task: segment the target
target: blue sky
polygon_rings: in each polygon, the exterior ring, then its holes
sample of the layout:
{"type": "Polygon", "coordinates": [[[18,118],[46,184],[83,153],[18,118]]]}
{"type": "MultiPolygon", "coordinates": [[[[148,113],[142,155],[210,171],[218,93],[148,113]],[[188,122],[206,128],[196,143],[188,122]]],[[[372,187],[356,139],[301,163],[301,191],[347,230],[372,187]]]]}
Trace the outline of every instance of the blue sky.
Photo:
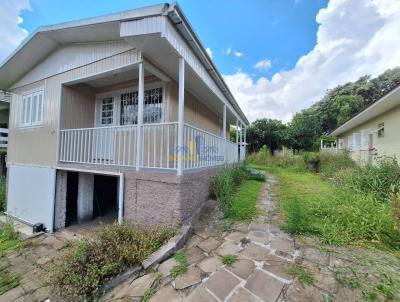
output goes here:
{"type": "MultiPolygon", "coordinates": [[[[314,47],[316,40],[316,33],[318,28],[315,17],[319,10],[327,5],[327,0],[288,0],[278,1],[274,0],[244,1],[178,1],[205,46],[212,50],[213,58],[221,72],[225,74],[233,73],[239,68],[255,75],[260,74],[270,77],[276,72],[293,67],[299,57],[307,53],[314,47]],[[258,70],[253,67],[259,60],[271,60],[271,68],[258,70]],[[235,57],[235,52],[243,53],[242,57],[235,57]],[[232,50],[231,54],[227,55],[228,48],[232,50]]],[[[22,11],[23,27],[31,33],[39,26],[57,23],[111,13],[159,3],[159,1],[117,0],[112,1],[80,0],[59,1],[49,0],[31,0],[32,11],[22,11]]]]}
{"type": "MultiPolygon", "coordinates": [[[[375,76],[390,68],[400,65],[400,49],[397,44],[400,34],[400,0],[261,0],[243,1],[211,0],[195,1],[183,0],[179,3],[205,46],[209,49],[213,59],[238,102],[250,121],[264,117],[280,119],[288,123],[295,113],[309,106],[320,99],[326,90],[368,74],[375,76]]],[[[4,59],[30,33],[40,26],[111,13],[154,4],[159,1],[129,0],[96,1],[92,0],[0,0],[0,60],[4,59]]]]}

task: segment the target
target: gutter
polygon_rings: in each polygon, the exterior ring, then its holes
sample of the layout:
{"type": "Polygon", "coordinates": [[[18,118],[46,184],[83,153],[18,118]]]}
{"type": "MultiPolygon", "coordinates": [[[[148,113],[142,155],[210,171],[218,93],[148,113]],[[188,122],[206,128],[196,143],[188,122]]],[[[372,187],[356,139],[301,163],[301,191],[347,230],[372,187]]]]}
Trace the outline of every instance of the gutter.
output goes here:
{"type": "Polygon", "coordinates": [[[204,47],[199,39],[198,40],[196,33],[192,29],[189,22],[182,11],[176,2],[168,6],[167,15],[173,24],[184,39],[191,47],[200,61],[205,65],[208,72],[213,79],[221,90],[232,106],[248,126],[249,122],[241,109],[238,105],[233,95],[222,77],[218,71],[217,68],[207,55],[204,47]]]}

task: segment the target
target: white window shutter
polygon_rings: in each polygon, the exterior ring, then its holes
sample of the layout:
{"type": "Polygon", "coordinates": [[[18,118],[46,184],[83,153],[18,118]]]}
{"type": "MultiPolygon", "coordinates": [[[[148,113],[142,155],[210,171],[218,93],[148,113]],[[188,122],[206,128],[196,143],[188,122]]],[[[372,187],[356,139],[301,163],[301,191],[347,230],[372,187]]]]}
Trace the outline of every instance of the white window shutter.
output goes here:
{"type": "Polygon", "coordinates": [[[349,151],[353,151],[353,135],[351,135],[353,134],[349,135],[348,140],[348,149],[349,151]]]}
{"type": "Polygon", "coordinates": [[[362,130],[361,131],[361,149],[364,150],[368,150],[369,146],[369,135],[371,131],[371,129],[364,129],[362,130]]]}
{"type": "Polygon", "coordinates": [[[354,139],[353,146],[354,144],[353,148],[355,151],[359,151],[361,147],[361,133],[353,133],[354,139]]]}

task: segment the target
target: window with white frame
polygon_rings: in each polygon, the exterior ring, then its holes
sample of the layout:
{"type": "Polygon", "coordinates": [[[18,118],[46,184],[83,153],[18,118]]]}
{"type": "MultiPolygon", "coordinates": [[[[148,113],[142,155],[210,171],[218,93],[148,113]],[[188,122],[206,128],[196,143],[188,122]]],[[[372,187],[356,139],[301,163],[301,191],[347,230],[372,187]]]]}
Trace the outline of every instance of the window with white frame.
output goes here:
{"type": "MultiPolygon", "coordinates": [[[[144,91],[144,104],[143,121],[146,125],[146,123],[157,123],[162,122],[163,100],[163,87],[156,87],[158,88],[146,89],[144,91]]],[[[137,124],[138,112],[138,92],[136,91],[121,94],[120,124],[123,125],[130,125],[137,124]]]]}
{"type": "Polygon", "coordinates": [[[21,127],[28,127],[41,126],[43,123],[43,107],[44,95],[43,90],[40,90],[25,94],[22,97],[21,111],[20,122],[21,127]]]}

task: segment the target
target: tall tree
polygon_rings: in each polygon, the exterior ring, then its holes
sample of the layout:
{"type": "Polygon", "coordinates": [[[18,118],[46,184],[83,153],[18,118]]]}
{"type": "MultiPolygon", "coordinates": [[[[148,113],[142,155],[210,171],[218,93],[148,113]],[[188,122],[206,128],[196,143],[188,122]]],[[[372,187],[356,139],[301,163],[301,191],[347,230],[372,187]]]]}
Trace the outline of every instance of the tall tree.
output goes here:
{"type": "Polygon", "coordinates": [[[283,145],[284,141],[286,126],[282,122],[278,120],[270,119],[264,118],[266,119],[259,119],[252,123],[250,127],[247,128],[247,140],[249,143],[248,147],[250,152],[254,152],[257,151],[265,145],[272,154],[274,150],[279,148],[283,145]]]}

